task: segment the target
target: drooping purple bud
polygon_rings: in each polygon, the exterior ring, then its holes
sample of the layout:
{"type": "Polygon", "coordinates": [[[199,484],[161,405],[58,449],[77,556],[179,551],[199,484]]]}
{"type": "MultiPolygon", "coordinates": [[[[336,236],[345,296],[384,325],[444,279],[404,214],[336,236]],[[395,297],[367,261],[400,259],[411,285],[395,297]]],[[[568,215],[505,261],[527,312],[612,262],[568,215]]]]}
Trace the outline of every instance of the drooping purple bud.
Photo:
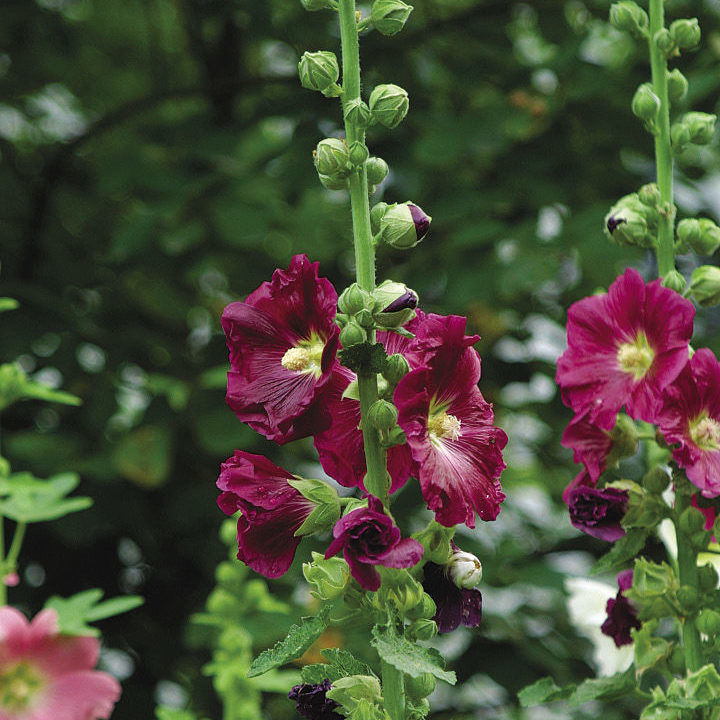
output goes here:
{"type": "Polygon", "coordinates": [[[583,532],[593,537],[610,542],[617,540],[625,535],[625,531],[620,524],[626,510],[629,497],[627,491],[614,488],[604,488],[600,489],[586,486],[577,486],[570,491],[567,496],[568,508],[572,525],[583,532]]]}
{"type": "Polygon", "coordinates": [[[429,230],[431,219],[420,207],[411,202],[408,205],[415,226],[418,242],[422,240],[429,230]]]}
{"type": "Polygon", "coordinates": [[[294,686],[287,697],[295,701],[298,713],[309,720],[343,720],[342,716],[333,711],[339,707],[338,703],[326,697],[326,693],[331,689],[330,680],[326,678],[320,684],[303,684],[294,686]]]}
{"type": "Polygon", "coordinates": [[[628,222],[623,218],[617,218],[611,215],[607,220],[607,226],[608,232],[612,234],[619,225],[623,223],[628,222]]]}
{"type": "Polygon", "coordinates": [[[633,570],[625,570],[617,576],[619,588],[616,598],[609,598],[606,606],[607,618],[601,627],[602,633],[612,638],[618,648],[632,643],[631,629],[640,629],[641,625],[636,610],[623,593],[632,586],[633,570]]]}
{"type": "Polygon", "coordinates": [[[437,610],[433,620],[437,623],[439,633],[445,633],[453,631],[460,625],[468,627],[475,627],[480,624],[482,617],[482,596],[480,591],[475,588],[465,589],[458,587],[450,577],[448,567],[429,562],[424,567],[423,588],[435,603],[437,610]]]}
{"type": "Polygon", "coordinates": [[[418,303],[418,297],[413,290],[407,289],[403,294],[382,310],[383,313],[387,313],[416,308],[418,303]]]}

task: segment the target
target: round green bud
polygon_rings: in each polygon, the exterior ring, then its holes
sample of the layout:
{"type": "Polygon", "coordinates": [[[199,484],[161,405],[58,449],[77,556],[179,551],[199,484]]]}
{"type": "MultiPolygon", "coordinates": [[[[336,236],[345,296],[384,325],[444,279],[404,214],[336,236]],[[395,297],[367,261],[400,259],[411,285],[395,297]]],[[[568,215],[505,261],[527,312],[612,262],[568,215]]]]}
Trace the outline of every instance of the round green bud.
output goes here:
{"type": "Polygon", "coordinates": [[[306,10],[311,12],[318,11],[325,9],[334,9],[337,7],[337,3],[332,0],[300,0],[302,5],[306,10]]]}
{"type": "Polygon", "coordinates": [[[350,153],[347,145],[345,141],[338,138],[326,138],[319,142],[313,154],[315,166],[319,174],[322,175],[337,178],[345,178],[349,173],[350,153]]]}
{"type": "Polygon", "coordinates": [[[232,519],[226,519],[221,525],[219,532],[220,539],[223,544],[236,549],[237,537],[237,523],[232,519]]]}
{"type": "Polygon", "coordinates": [[[397,408],[390,402],[381,399],[374,402],[370,408],[368,413],[368,417],[373,426],[379,430],[388,430],[394,426],[397,422],[398,414],[397,408]]]}
{"type": "Polygon", "coordinates": [[[346,348],[365,342],[366,338],[366,334],[364,329],[360,325],[353,321],[349,321],[346,325],[340,332],[339,339],[342,346],[346,348]]]}
{"type": "Polygon", "coordinates": [[[666,274],[663,278],[662,283],[663,286],[682,294],[686,287],[686,281],[683,275],[678,270],[674,269],[666,274]]]}
{"type": "Polygon", "coordinates": [[[319,174],[319,179],[324,188],[331,190],[343,190],[347,188],[347,178],[336,176],[330,176],[319,174]]]}
{"type": "Polygon", "coordinates": [[[375,321],[373,315],[371,311],[367,309],[362,309],[356,314],[355,321],[362,327],[366,329],[372,329],[375,325],[375,321]]]}
{"type": "Polygon", "coordinates": [[[410,366],[408,361],[401,353],[396,353],[388,356],[382,372],[383,377],[393,386],[397,385],[400,381],[410,370],[410,366]]]}
{"type": "Polygon", "coordinates": [[[683,248],[693,249],[700,244],[701,231],[699,221],[693,218],[689,218],[679,221],[676,232],[678,240],[683,248]]]}
{"type": "Polygon", "coordinates": [[[677,598],[681,606],[686,612],[691,613],[695,612],[699,605],[699,594],[696,587],[689,585],[682,585],[677,592],[677,598]]]}
{"type": "Polygon", "coordinates": [[[346,122],[354,125],[363,130],[367,128],[371,123],[371,113],[367,104],[359,98],[355,98],[347,103],[344,107],[344,118],[346,122]]]}
{"type": "Polygon", "coordinates": [[[386,127],[391,128],[397,127],[405,117],[409,109],[409,102],[408,93],[402,88],[393,84],[383,84],[374,88],[369,99],[369,106],[373,118],[379,123],[386,127]]]}
{"type": "Polygon", "coordinates": [[[222,562],[216,567],[215,576],[217,583],[227,589],[232,590],[236,585],[239,579],[241,580],[243,576],[238,573],[235,565],[229,562],[222,562]]]}
{"type": "Polygon", "coordinates": [[[687,145],[691,142],[690,128],[679,121],[671,126],[671,140],[673,148],[676,152],[680,152],[687,145]]]}
{"type": "Polygon", "coordinates": [[[660,466],[656,466],[643,476],[642,481],[642,485],[648,492],[659,495],[667,488],[670,479],[668,473],[660,466]]]}
{"type": "Polygon", "coordinates": [[[397,249],[410,249],[419,243],[428,232],[432,218],[424,213],[420,207],[411,202],[407,202],[400,204],[392,204],[387,207],[379,222],[379,231],[387,244],[397,249]]]}
{"type": "Polygon", "coordinates": [[[673,21],[669,27],[670,35],[674,43],[681,49],[693,49],[699,45],[701,38],[701,32],[697,18],[681,19],[673,21]]]}
{"type": "Polygon", "coordinates": [[[703,513],[695,507],[688,507],[682,513],[679,520],[679,526],[681,531],[686,535],[690,536],[704,529],[705,521],[703,513]]]}
{"type": "Polygon", "coordinates": [[[415,317],[415,309],[418,303],[418,295],[404,284],[390,280],[385,280],[373,292],[374,305],[373,310],[375,321],[379,327],[395,329],[401,327],[415,317]]]}
{"type": "Polygon", "coordinates": [[[659,189],[656,183],[649,183],[642,186],[638,191],[638,200],[644,205],[651,208],[657,208],[661,201],[661,197],[659,189]]]}
{"type": "Polygon", "coordinates": [[[668,92],[671,102],[676,103],[682,101],[686,96],[688,88],[688,81],[679,69],[677,68],[667,73],[668,87],[668,92]]]}
{"type": "Polygon", "coordinates": [[[712,221],[706,218],[701,218],[699,222],[701,234],[697,248],[693,248],[698,254],[707,255],[714,254],[720,245],[720,228],[712,221]]]}
{"type": "Polygon", "coordinates": [[[366,161],[366,166],[368,181],[369,185],[377,185],[383,181],[387,177],[389,170],[388,164],[381,158],[377,157],[371,157],[366,161]]]}
{"type": "Polygon", "coordinates": [[[338,300],[338,306],[342,312],[348,315],[354,315],[364,309],[372,308],[374,302],[371,293],[360,287],[357,283],[353,283],[342,292],[338,300]]]}
{"type": "Polygon", "coordinates": [[[419,604],[414,607],[408,615],[409,618],[414,620],[425,619],[432,619],[438,611],[435,603],[431,597],[426,593],[424,593],[419,604]]]}
{"type": "Polygon", "coordinates": [[[378,232],[380,228],[380,223],[383,217],[389,206],[386,202],[380,202],[373,206],[370,212],[371,225],[374,232],[378,232]]]}
{"type": "Polygon", "coordinates": [[[691,275],[690,290],[693,298],[700,305],[704,307],[708,307],[716,305],[720,303],[720,268],[706,265],[695,269],[691,275]]]}
{"type": "Polygon", "coordinates": [[[400,0],[376,0],[373,4],[370,17],[375,28],[382,34],[388,36],[394,35],[401,31],[414,7],[404,3],[400,0]]]}
{"type": "Polygon", "coordinates": [[[239,601],[235,596],[224,589],[220,588],[216,588],[209,596],[207,602],[207,609],[211,614],[227,615],[231,614],[238,609],[239,601]]]}
{"type": "Polygon", "coordinates": [[[708,563],[698,568],[698,580],[699,586],[702,591],[707,592],[714,590],[718,587],[718,583],[719,579],[717,570],[715,568],[711,563],[708,563]]]}
{"type": "Polygon", "coordinates": [[[616,458],[632,456],[637,452],[638,446],[638,432],[635,424],[627,415],[621,414],[617,417],[615,426],[610,433],[613,444],[613,453],[616,458]]]}
{"type": "Polygon", "coordinates": [[[303,564],[302,569],[306,581],[315,588],[312,592],[313,596],[322,600],[331,601],[343,596],[349,580],[349,568],[346,562],[340,557],[334,557],[327,559],[320,553],[312,552],[312,562],[303,564]]]}
{"type": "Polygon", "coordinates": [[[681,123],[688,129],[691,142],[697,145],[702,145],[710,143],[713,139],[717,115],[700,112],[688,112],[681,119],[681,123]]]}
{"type": "Polygon", "coordinates": [[[712,637],[720,633],[720,613],[714,610],[706,608],[700,611],[697,618],[696,625],[699,632],[712,637]]]}
{"type": "Polygon", "coordinates": [[[329,51],[319,51],[317,52],[305,52],[299,61],[298,68],[301,83],[304,88],[321,92],[327,96],[337,96],[340,91],[337,81],[339,77],[339,66],[335,54],[329,51]]]}
{"type": "Polygon", "coordinates": [[[408,627],[407,631],[410,636],[418,640],[431,640],[438,632],[437,624],[431,619],[419,619],[412,622],[408,627]]]}
{"type": "Polygon", "coordinates": [[[436,681],[434,677],[431,673],[423,673],[418,677],[405,676],[405,685],[406,691],[411,700],[419,700],[428,696],[434,691],[436,685],[436,681]]]}
{"type": "Polygon", "coordinates": [[[350,146],[349,153],[349,159],[352,165],[356,167],[360,166],[367,161],[369,154],[368,147],[362,142],[356,141],[350,146]]]}
{"type": "Polygon", "coordinates": [[[349,316],[343,313],[338,312],[335,317],[335,322],[341,329],[345,326],[349,320],[349,316]]]}
{"type": "Polygon", "coordinates": [[[635,115],[646,122],[652,122],[657,118],[660,108],[660,100],[653,90],[651,83],[643,83],[636,91],[632,101],[632,110],[635,115]]]}
{"type": "Polygon", "coordinates": [[[649,19],[647,13],[638,5],[634,2],[623,0],[622,1],[611,4],[609,18],[611,24],[617,29],[632,33],[634,35],[641,36],[646,33],[649,26],[649,19]]]}
{"type": "Polygon", "coordinates": [[[614,242],[620,245],[632,245],[642,247],[652,247],[654,243],[654,238],[649,228],[644,213],[616,204],[610,211],[605,219],[605,227],[609,238],[614,242]]]}
{"type": "Polygon", "coordinates": [[[668,57],[672,56],[674,54],[678,54],[676,45],[668,29],[666,28],[662,28],[656,32],[654,36],[654,41],[659,50],[668,57]]]}

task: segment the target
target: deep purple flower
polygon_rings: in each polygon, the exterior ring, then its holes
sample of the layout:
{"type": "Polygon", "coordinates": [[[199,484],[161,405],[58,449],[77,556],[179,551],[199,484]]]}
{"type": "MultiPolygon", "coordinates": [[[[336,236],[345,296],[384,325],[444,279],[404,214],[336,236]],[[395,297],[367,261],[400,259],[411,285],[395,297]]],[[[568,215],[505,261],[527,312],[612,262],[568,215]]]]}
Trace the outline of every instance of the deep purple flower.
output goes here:
{"type": "Polygon", "coordinates": [[[309,720],[343,720],[342,716],[333,711],[340,706],[337,702],[326,697],[326,693],[331,689],[330,680],[326,678],[320,684],[302,684],[294,686],[287,697],[295,701],[298,713],[309,720]]]}
{"type": "Polygon", "coordinates": [[[415,225],[418,242],[422,240],[428,232],[430,225],[430,219],[424,211],[418,206],[411,202],[408,205],[412,219],[415,225]]]}
{"type": "Polygon", "coordinates": [[[627,491],[609,487],[601,489],[579,485],[569,491],[567,501],[572,525],[583,532],[596,538],[611,542],[616,540],[625,535],[625,531],[620,524],[626,510],[629,497],[627,491]]]}
{"type": "Polygon", "coordinates": [[[601,627],[602,633],[613,638],[617,647],[633,643],[631,629],[639,629],[641,625],[636,610],[623,593],[632,586],[633,576],[633,569],[620,572],[617,577],[619,588],[616,598],[609,598],[606,606],[607,618],[601,627]]]}
{"type": "Polygon", "coordinates": [[[423,588],[436,604],[437,612],[433,619],[437,623],[439,633],[445,633],[453,631],[460,625],[468,627],[475,627],[480,624],[482,617],[482,596],[480,591],[475,588],[469,589],[461,589],[449,578],[448,567],[429,562],[424,567],[423,588]]]}
{"type": "Polygon", "coordinates": [[[333,529],[334,539],[325,554],[326,560],[343,550],[344,557],[350,568],[351,575],[365,589],[375,591],[380,587],[381,579],[374,565],[397,568],[408,568],[418,563],[423,553],[422,544],[411,538],[401,539],[401,533],[389,516],[385,514],[382,502],[374,496],[369,496],[369,507],[354,510],[338,520],[333,529]]]}
{"type": "Polygon", "coordinates": [[[410,309],[416,309],[418,302],[418,297],[414,291],[408,289],[399,297],[382,310],[383,313],[390,313],[410,309]]]}

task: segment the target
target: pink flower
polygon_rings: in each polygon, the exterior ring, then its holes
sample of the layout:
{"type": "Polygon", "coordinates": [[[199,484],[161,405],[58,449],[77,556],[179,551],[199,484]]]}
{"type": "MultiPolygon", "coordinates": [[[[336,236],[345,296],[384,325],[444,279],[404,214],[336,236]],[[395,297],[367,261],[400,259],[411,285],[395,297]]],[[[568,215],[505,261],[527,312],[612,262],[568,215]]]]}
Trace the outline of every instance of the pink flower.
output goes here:
{"type": "Polygon", "coordinates": [[[339,330],[335,323],[337,294],[328,279],[318,277],[318,264],[309,262],[305,254],[293,257],[289,269],[275,271],[271,282],[265,282],[242,302],[232,303],[225,308],[222,321],[230,354],[230,369],[228,376],[227,403],[239,418],[270,439],[279,443],[310,435],[318,427],[319,419],[313,411],[318,409],[316,403],[329,379],[335,360],[339,330]]]}
{"type": "Polygon", "coordinates": [[[223,491],[217,501],[221,510],[230,516],[241,510],[237,528],[238,559],[266,577],[275,578],[284,574],[290,567],[301,538],[293,535],[316,506],[288,483],[294,476],[262,456],[236,450],[233,457],[222,464],[217,486],[223,491]]]}
{"type": "Polygon", "coordinates": [[[480,375],[480,358],[472,346],[479,338],[464,335],[466,319],[458,316],[427,315],[410,347],[408,358],[415,368],[398,383],[394,398],[399,414],[398,423],[405,433],[412,457],[419,467],[418,475],[424,499],[440,523],[449,526],[464,522],[471,528],[475,526],[475,511],[484,520],[494,520],[504,498],[498,479],[505,466],[501,452],[507,441],[505,433],[494,425],[493,407],[486,402],[477,386],[480,375]]]}
{"type": "MultiPolygon", "coordinates": [[[[575,416],[566,428],[561,441],[562,445],[574,451],[573,455],[575,463],[584,465],[591,480],[595,482],[606,469],[608,456],[613,448],[613,442],[610,432],[601,426],[589,421],[587,413],[575,416]]],[[[616,423],[613,416],[611,427],[616,423]]],[[[603,423],[608,426],[609,421],[603,423]]]]}
{"type": "Polygon", "coordinates": [[[117,680],[105,673],[93,670],[98,660],[99,642],[95,637],[60,636],[56,611],[43,610],[29,623],[21,612],[11,607],[0,607],[0,720],[92,720],[109,718],[122,690],[117,680]]]}
{"type": "Polygon", "coordinates": [[[666,389],[657,423],[668,444],[679,446],[673,449],[673,457],[680,467],[684,468],[688,477],[700,490],[704,497],[717,497],[720,493],[720,365],[712,352],[706,347],[695,352],[673,384],[666,389]]]}
{"type": "Polygon", "coordinates": [[[688,358],[688,345],[693,329],[694,306],[677,293],[662,286],[659,279],[646,285],[636,270],[629,269],[611,285],[607,294],[591,296],[575,303],[569,308],[567,328],[568,348],[559,359],[556,380],[562,390],[563,401],[578,414],[588,414],[588,420],[606,429],[611,429],[613,416],[624,404],[630,417],[654,423],[663,389],[677,377],[688,358]]]}

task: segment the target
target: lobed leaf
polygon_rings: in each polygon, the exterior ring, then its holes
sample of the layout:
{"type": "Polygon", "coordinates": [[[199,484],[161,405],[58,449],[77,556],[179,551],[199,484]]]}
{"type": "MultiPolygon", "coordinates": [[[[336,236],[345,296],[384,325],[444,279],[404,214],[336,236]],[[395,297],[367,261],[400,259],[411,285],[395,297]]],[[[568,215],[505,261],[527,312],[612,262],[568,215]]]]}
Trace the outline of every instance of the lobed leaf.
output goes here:
{"type": "Polygon", "coordinates": [[[551,701],[563,699],[569,696],[575,689],[574,685],[567,686],[563,688],[557,686],[553,679],[549,677],[545,677],[526,687],[520,690],[518,694],[519,703],[523,707],[530,707],[551,701]]]}
{"type": "Polygon", "coordinates": [[[614,572],[620,569],[636,556],[644,547],[648,536],[648,530],[644,528],[629,528],[625,536],[614,542],[610,551],[603,556],[596,562],[591,571],[591,574],[595,575],[614,572]]]}

